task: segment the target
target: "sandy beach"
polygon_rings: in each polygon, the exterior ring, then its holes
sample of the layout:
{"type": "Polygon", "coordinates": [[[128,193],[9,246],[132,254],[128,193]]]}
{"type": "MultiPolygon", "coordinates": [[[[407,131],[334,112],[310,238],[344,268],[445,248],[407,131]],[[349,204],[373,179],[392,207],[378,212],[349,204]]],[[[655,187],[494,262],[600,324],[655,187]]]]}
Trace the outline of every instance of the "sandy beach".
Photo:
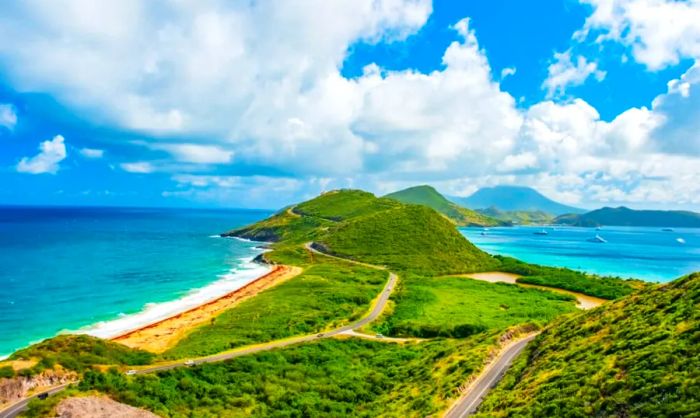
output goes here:
{"type": "Polygon", "coordinates": [[[592,309],[608,301],[604,299],[590,296],[584,294],[563,289],[517,282],[517,280],[520,276],[516,274],[503,272],[485,272],[483,273],[476,273],[465,275],[460,275],[460,277],[465,277],[492,283],[502,283],[517,284],[517,285],[529,288],[536,288],[570,295],[575,297],[577,301],[577,307],[584,309],[592,309]]]}
{"type": "Polygon", "coordinates": [[[173,316],[128,332],[112,338],[112,340],[131,347],[143,349],[155,353],[162,353],[172,346],[195,327],[209,321],[224,311],[268,288],[272,287],[297,275],[303,270],[298,267],[282,265],[277,265],[268,273],[252,281],[244,286],[225,295],[173,316]]]}

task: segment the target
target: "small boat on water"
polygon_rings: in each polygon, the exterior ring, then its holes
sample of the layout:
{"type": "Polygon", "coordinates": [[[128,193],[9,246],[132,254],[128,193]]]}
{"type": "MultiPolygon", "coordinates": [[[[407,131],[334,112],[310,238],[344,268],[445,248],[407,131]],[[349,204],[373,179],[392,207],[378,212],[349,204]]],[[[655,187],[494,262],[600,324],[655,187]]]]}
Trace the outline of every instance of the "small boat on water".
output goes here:
{"type": "Polygon", "coordinates": [[[479,234],[482,236],[486,236],[487,235],[486,231],[483,231],[479,234]]]}
{"type": "Polygon", "coordinates": [[[597,233],[594,237],[587,239],[588,242],[601,243],[607,243],[607,240],[606,240],[599,235],[597,233]]]}
{"type": "Polygon", "coordinates": [[[675,230],[672,228],[662,228],[662,231],[667,232],[672,232],[675,230]]]}
{"type": "Polygon", "coordinates": [[[548,235],[548,232],[546,230],[542,229],[542,230],[534,232],[535,235],[548,235]]]}
{"type": "Polygon", "coordinates": [[[601,227],[596,227],[596,230],[599,231],[601,230],[601,227]]]}
{"type": "Polygon", "coordinates": [[[677,242],[681,244],[686,244],[686,242],[682,237],[681,239],[680,237],[676,239],[677,242]]]}

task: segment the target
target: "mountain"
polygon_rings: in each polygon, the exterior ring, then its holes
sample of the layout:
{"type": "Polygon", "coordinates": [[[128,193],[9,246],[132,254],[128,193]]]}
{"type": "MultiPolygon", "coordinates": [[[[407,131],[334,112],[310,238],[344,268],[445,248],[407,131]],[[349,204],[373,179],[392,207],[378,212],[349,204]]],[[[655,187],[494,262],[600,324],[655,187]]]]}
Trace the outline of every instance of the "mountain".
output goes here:
{"type": "Polygon", "coordinates": [[[513,224],[527,225],[538,224],[550,224],[554,220],[554,216],[548,213],[541,211],[504,211],[495,207],[491,207],[486,209],[477,209],[477,212],[496,219],[513,224]]]}
{"type": "Polygon", "coordinates": [[[501,382],[486,398],[477,415],[481,417],[498,417],[515,416],[522,417],[585,416],[608,417],[669,417],[696,416],[700,410],[700,302],[700,273],[695,273],[665,285],[651,287],[596,309],[577,315],[562,317],[535,339],[515,362],[501,382]]]}
{"type": "Polygon", "coordinates": [[[427,206],[441,213],[454,222],[457,226],[495,226],[507,223],[494,218],[460,206],[450,201],[432,187],[427,185],[421,185],[394,192],[383,197],[396,200],[404,203],[413,204],[417,204],[427,206]]]}
{"type": "Polygon", "coordinates": [[[700,228],[700,214],[695,212],[685,211],[641,210],[635,210],[625,207],[619,207],[615,208],[605,207],[587,213],[576,215],[563,215],[555,219],[554,223],[576,226],[592,227],[605,225],[616,226],[635,226],[658,227],[683,227],[700,228]]]}
{"type": "Polygon", "coordinates": [[[569,213],[582,213],[584,210],[559,203],[552,200],[544,196],[534,189],[528,187],[512,186],[497,186],[495,187],[482,188],[470,196],[465,198],[452,198],[458,203],[473,209],[482,209],[494,207],[500,210],[507,211],[540,211],[555,215],[559,215],[569,213]]]}

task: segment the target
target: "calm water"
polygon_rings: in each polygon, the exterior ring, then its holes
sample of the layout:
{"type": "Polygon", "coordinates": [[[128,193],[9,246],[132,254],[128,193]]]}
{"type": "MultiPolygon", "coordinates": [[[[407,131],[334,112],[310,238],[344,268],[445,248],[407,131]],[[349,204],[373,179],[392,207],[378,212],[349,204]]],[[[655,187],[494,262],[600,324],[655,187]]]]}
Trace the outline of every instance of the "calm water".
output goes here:
{"type": "Polygon", "coordinates": [[[217,233],[266,217],[270,213],[257,211],[108,208],[0,208],[0,356],[9,354],[19,348],[64,331],[82,330],[100,336],[110,336],[236,289],[264,272],[266,268],[250,263],[250,259],[260,252],[253,243],[215,237],[217,233]]]}
{"type": "Polygon", "coordinates": [[[490,228],[483,236],[481,228],[462,228],[461,232],[478,247],[490,253],[515,257],[525,261],[544,265],[561,266],[593,273],[638,278],[644,280],[666,282],[694,271],[700,271],[700,229],[690,229],[676,228],[671,232],[665,232],[658,228],[626,227],[603,227],[599,232],[592,228],[562,227],[546,227],[547,235],[535,235],[534,232],[541,231],[541,227],[490,228]],[[597,234],[604,238],[608,243],[595,243],[586,241],[597,234]],[[677,238],[682,238],[686,244],[678,243],[677,238]]]}

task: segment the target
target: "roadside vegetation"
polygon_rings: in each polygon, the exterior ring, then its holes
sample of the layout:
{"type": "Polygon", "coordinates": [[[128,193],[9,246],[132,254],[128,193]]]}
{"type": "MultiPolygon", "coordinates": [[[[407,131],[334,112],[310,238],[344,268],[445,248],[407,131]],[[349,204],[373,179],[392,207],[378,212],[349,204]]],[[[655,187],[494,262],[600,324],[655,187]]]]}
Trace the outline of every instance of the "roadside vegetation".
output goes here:
{"type": "Polygon", "coordinates": [[[496,343],[496,336],[490,335],[485,338],[398,344],[369,341],[355,338],[323,340],[293,347],[242,357],[235,360],[167,371],[158,374],[128,377],[118,372],[88,372],[79,386],[82,390],[98,390],[121,402],[147,409],[165,417],[264,416],[276,417],[333,416],[374,417],[378,416],[419,417],[435,414],[445,409],[458,394],[457,388],[482,367],[492,346],[496,343]]]}
{"type": "Polygon", "coordinates": [[[378,332],[395,337],[415,337],[428,338],[441,337],[462,338],[487,331],[502,330],[517,324],[529,323],[538,327],[543,325],[562,314],[575,311],[575,300],[572,296],[536,289],[530,289],[503,283],[489,283],[461,277],[440,277],[427,279],[423,277],[413,276],[405,279],[392,297],[394,304],[393,312],[382,319],[374,328],[378,332]]]}
{"type": "Polygon", "coordinates": [[[38,360],[36,364],[30,368],[18,371],[20,375],[29,376],[37,374],[46,369],[53,369],[57,364],[65,369],[78,372],[82,372],[96,365],[143,365],[151,363],[156,356],[151,353],[141,350],[133,349],[120,344],[86,335],[61,335],[44,341],[14,353],[8,360],[38,360]]]}
{"type": "Polygon", "coordinates": [[[499,270],[524,276],[517,280],[518,282],[559,288],[609,300],[620,298],[648,285],[648,284],[638,280],[623,279],[615,277],[608,277],[591,275],[565,268],[547,267],[526,263],[510,257],[495,256],[500,262],[499,270]]]}
{"type": "Polygon", "coordinates": [[[162,355],[166,358],[178,358],[208,355],[242,346],[275,340],[297,335],[316,333],[361,318],[369,309],[371,302],[381,290],[387,279],[387,272],[360,266],[325,257],[320,262],[309,267],[300,275],[246,300],[215,318],[208,324],[199,327],[162,355]]]}
{"type": "Polygon", "coordinates": [[[600,308],[558,320],[531,344],[480,408],[480,417],[495,417],[518,416],[526,417],[565,416],[667,417],[696,416],[700,408],[700,291],[700,272],[664,285],[651,287],[600,308]]]}

